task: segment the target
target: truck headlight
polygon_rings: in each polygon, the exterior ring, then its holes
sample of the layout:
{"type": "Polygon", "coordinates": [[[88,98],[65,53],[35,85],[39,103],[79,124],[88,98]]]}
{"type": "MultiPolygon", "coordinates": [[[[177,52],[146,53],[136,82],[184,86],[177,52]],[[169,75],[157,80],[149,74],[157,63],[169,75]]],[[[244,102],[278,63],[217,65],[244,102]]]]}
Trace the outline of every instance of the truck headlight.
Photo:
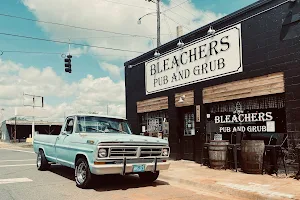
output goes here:
{"type": "Polygon", "coordinates": [[[169,153],[169,149],[167,148],[163,148],[162,151],[162,156],[168,156],[169,153]]]}
{"type": "Polygon", "coordinates": [[[98,156],[101,158],[107,157],[107,149],[100,148],[98,152],[98,156]]]}

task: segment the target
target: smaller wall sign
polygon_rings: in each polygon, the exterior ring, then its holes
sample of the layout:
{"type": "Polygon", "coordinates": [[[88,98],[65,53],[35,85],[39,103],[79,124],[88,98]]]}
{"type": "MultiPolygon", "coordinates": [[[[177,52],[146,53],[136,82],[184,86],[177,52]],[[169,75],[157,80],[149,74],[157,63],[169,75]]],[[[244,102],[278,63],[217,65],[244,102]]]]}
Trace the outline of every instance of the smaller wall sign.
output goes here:
{"type": "Polygon", "coordinates": [[[268,121],[267,123],[266,121],[266,126],[267,132],[275,132],[275,121],[268,121]]]}
{"type": "Polygon", "coordinates": [[[200,122],[201,118],[200,117],[200,105],[196,105],[196,122],[200,122]]]}
{"type": "Polygon", "coordinates": [[[214,134],[214,140],[222,140],[222,134],[214,134]]]}
{"type": "Polygon", "coordinates": [[[162,131],[162,119],[158,118],[151,118],[149,119],[148,120],[147,127],[147,131],[150,132],[157,132],[162,131]]]}

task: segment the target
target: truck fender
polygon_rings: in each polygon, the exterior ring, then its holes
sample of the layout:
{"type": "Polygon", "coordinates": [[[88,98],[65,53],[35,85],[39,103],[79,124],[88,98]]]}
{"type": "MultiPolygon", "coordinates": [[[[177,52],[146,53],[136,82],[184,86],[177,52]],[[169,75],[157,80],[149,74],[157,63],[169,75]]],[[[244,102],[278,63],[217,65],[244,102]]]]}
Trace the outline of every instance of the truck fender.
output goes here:
{"type": "Polygon", "coordinates": [[[43,150],[45,156],[47,157],[47,154],[44,148],[45,147],[38,146],[37,150],[36,154],[37,153],[41,150],[43,150]]]}
{"type": "Polygon", "coordinates": [[[74,159],[74,163],[72,167],[72,168],[76,168],[75,167],[77,156],[81,156],[80,155],[85,157],[87,160],[88,161],[90,170],[91,170],[90,160],[86,153],[82,152],[77,152],[75,158],[74,159]]]}

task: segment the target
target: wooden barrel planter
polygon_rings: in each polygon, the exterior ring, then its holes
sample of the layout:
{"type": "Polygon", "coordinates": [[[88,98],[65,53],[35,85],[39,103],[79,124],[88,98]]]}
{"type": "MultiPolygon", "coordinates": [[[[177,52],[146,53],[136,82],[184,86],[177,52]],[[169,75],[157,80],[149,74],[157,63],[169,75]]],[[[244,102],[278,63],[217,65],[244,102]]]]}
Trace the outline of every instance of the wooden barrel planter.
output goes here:
{"type": "Polygon", "coordinates": [[[263,140],[243,140],[241,143],[241,151],[242,165],[242,169],[245,173],[254,174],[261,174],[263,169],[263,157],[265,145],[263,140]]]}
{"type": "Polygon", "coordinates": [[[227,154],[227,147],[229,143],[229,141],[223,140],[211,140],[209,146],[209,157],[210,167],[214,169],[222,169],[226,168],[227,154]]]}

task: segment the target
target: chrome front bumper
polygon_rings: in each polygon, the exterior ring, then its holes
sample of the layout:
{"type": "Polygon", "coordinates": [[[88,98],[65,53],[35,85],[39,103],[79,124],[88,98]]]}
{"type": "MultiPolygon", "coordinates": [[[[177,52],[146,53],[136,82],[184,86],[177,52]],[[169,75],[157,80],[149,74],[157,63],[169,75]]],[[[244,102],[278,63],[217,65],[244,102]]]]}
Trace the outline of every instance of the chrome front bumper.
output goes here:
{"type": "Polygon", "coordinates": [[[133,165],[145,165],[145,172],[149,172],[150,171],[154,172],[156,171],[165,170],[169,169],[170,163],[168,162],[157,162],[157,159],[153,160],[155,161],[151,163],[132,163],[128,164],[126,163],[126,159],[124,159],[122,164],[110,164],[94,165],[94,164],[90,166],[91,172],[91,173],[96,175],[115,174],[119,174],[123,175],[131,173],[135,173],[133,171],[133,165]]]}

